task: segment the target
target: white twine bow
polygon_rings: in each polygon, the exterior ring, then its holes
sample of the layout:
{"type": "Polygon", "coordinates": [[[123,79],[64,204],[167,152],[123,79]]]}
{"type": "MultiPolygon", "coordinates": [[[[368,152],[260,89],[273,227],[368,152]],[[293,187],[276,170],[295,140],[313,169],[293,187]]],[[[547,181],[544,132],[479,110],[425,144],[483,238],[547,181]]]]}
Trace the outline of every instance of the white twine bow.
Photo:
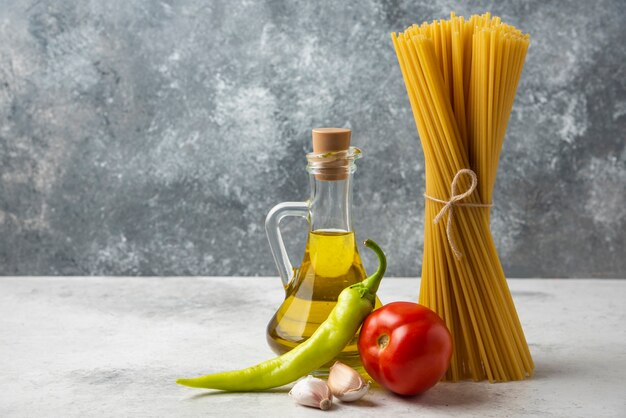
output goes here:
{"type": "Polygon", "coordinates": [[[475,191],[478,182],[476,173],[470,169],[461,169],[455,175],[451,184],[451,192],[449,200],[441,200],[425,194],[423,195],[426,199],[440,203],[444,205],[433,220],[433,224],[438,224],[442,217],[447,213],[446,233],[449,245],[455,256],[459,260],[464,256],[458,248],[454,240],[452,233],[453,212],[455,207],[491,207],[493,204],[469,203],[459,203],[460,201],[469,196],[475,191]],[[465,174],[471,175],[471,186],[464,192],[457,195],[457,185],[460,177],[465,174]]]}

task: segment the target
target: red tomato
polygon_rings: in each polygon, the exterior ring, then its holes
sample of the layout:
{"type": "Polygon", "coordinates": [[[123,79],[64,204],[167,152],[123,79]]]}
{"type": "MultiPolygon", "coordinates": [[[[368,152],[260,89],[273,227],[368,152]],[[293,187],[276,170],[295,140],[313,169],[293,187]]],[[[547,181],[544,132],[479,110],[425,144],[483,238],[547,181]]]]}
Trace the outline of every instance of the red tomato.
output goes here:
{"type": "Polygon", "coordinates": [[[358,347],[363,366],[373,379],[386,388],[400,395],[414,395],[425,391],[437,383],[445,373],[449,365],[452,353],[452,341],[450,333],[442,319],[434,312],[419,304],[407,302],[392,302],[373,312],[365,319],[360,332],[358,347]]]}

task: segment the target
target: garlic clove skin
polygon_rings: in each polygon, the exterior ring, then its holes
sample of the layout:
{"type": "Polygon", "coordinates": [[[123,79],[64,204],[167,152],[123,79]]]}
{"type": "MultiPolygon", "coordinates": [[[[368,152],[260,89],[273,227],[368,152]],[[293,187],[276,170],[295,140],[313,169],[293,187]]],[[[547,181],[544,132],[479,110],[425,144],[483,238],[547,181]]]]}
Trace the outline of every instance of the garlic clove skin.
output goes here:
{"type": "Polygon", "coordinates": [[[289,393],[289,394],[298,404],[318,408],[322,410],[328,410],[332,405],[333,396],[328,386],[324,380],[309,375],[296,383],[289,393]]]}
{"type": "Polygon", "coordinates": [[[368,393],[370,386],[369,382],[366,382],[364,386],[357,390],[350,390],[346,392],[341,395],[337,395],[337,398],[344,402],[351,402],[356,401],[360,399],[368,393]]]}
{"type": "Polygon", "coordinates": [[[352,402],[362,398],[368,391],[370,386],[356,370],[340,362],[336,362],[330,369],[329,377],[327,383],[333,395],[344,402],[352,402]]]}

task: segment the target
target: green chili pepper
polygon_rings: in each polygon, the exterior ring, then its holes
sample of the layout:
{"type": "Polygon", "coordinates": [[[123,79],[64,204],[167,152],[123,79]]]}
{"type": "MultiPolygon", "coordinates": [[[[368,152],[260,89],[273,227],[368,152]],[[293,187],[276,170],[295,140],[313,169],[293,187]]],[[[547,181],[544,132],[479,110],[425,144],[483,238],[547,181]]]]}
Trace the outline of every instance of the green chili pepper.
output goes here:
{"type": "Polygon", "coordinates": [[[284,385],[294,381],[320,367],[337,356],[354,336],[365,318],[373,310],[376,292],[386,269],[386,259],[384,253],[374,241],[366,240],[365,245],[376,253],[380,262],[376,272],[362,281],[346,288],[340,293],[337,303],[327,318],[307,340],[283,355],[248,368],[240,370],[212,374],[196,378],[178,379],[176,383],[190,387],[215,389],[229,391],[251,391],[267,389],[284,385]]]}

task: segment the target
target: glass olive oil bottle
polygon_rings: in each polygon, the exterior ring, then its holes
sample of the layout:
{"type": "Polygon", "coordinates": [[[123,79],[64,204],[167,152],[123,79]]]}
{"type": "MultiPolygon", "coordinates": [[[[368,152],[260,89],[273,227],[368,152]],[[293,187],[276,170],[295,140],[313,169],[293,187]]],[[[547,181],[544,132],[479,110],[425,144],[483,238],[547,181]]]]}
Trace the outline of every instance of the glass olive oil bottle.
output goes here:
{"type": "MultiPolygon", "coordinates": [[[[285,299],[269,323],[267,329],[267,341],[276,354],[283,354],[306,340],[326,318],[335,305],[339,294],[345,287],[363,280],[367,276],[358,251],[355,234],[352,228],[350,210],[352,190],[351,180],[356,168],[354,161],[362,155],[358,148],[350,147],[350,129],[321,128],[313,130],[313,152],[307,155],[308,164],[307,169],[310,174],[311,196],[307,202],[286,202],[273,207],[266,220],[266,229],[269,241],[286,293],[285,299]],[[302,262],[298,268],[293,268],[287,255],[279,228],[280,220],[286,216],[304,216],[309,222],[308,238],[302,262]]],[[[358,333],[337,358],[315,373],[319,375],[327,374],[328,368],[337,360],[361,370],[357,346],[358,333]]],[[[382,306],[377,298],[376,307],[382,306]]]]}

